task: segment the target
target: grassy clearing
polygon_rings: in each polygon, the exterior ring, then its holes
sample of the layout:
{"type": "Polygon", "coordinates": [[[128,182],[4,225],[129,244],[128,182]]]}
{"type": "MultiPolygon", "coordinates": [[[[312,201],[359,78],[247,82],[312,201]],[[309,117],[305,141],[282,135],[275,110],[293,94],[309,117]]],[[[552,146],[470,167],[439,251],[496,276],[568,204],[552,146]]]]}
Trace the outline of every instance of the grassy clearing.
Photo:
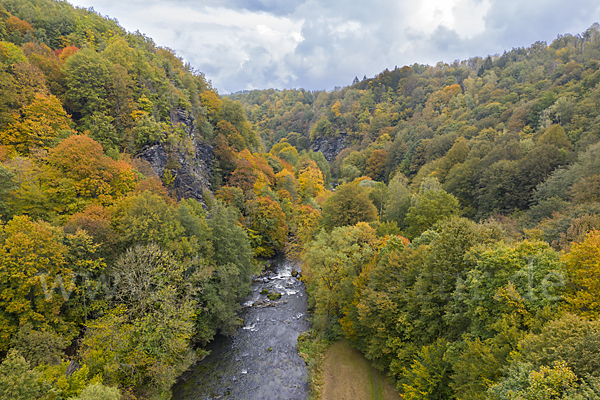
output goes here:
{"type": "Polygon", "coordinates": [[[392,384],[388,382],[384,374],[372,367],[370,363],[358,350],[354,349],[345,341],[330,343],[318,336],[312,330],[300,335],[298,342],[298,351],[307,363],[309,368],[311,392],[310,400],[400,400],[401,396],[397,392],[392,384]]]}
{"type": "Polygon", "coordinates": [[[395,391],[393,386],[386,379],[382,373],[374,369],[370,363],[358,350],[353,349],[345,340],[331,344],[323,360],[322,373],[323,381],[320,400],[353,400],[357,399],[372,400],[397,400],[401,399],[400,395],[395,391]]]}

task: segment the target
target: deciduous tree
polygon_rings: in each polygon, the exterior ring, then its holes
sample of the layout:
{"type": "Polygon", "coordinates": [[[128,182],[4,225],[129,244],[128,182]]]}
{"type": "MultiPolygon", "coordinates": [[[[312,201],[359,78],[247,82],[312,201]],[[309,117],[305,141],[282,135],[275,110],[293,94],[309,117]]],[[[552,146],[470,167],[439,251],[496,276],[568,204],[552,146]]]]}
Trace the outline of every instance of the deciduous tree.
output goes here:
{"type": "Polygon", "coordinates": [[[248,227],[256,238],[253,244],[256,256],[266,257],[270,257],[277,251],[283,249],[286,241],[289,228],[286,222],[285,215],[279,203],[267,197],[259,197],[248,204],[248,227]]]}
{"type": "Polygon", "coordinates": [[[600,312],[600,231],[592,230],[586,237],[582,243],[573,243],[570,252],[565,254],[564,259],[566,263],[568,276],[570,281],[570,292],[567,298],[569,303],[574,311],[585,315],[598,316],[600,312]]]}
{"type": "Polygon", "coordinates": [[[67,333],[73,327],[63,317],[61,308],[65,304],[74,288],[74,277],[72,271],[65,261],[66,249],[60,241],[58,231],[45,223],[34,222],[26,216],[16,216],[2,228],[0,239],[0,333],[2,348],[7,350],[11,338],[22,324],[29,323],[35,328],[52,329],[60,333],[67,333]]]}
{"type": "Polygon", "coordinates": [[[324,204],[322,218],[322,224],[327,230],[331,230],[336,227],[352,225],[362,221],[367,222],[373,221],[377,219],[377,211],[375,207],[368,197],[367,190],[353,183],[349,183],[341,186],[337,189],[333,196],[329,197],[324,204]]]}
{"type": "Polygon", "coordinates": [[[317,318],[317,324],[322,328],[327,328],[332,316],[341,317],[341,312],[346,304],[352,300],[354,293],[352,283],[373,254],[378,242],[375,232],[367,223],[358,223],[357,225],[337,227],[330,233],[322,230],[308,246],[304,255],[304,260],[307,265],[303,273],[307,278],[311,293],[316,304],[315,311],[317,318]]]}
{"type": "Polygon", "coordinates": [[[72,134],[70,127],[71,122],[58,99],[52,95],[47,96],[36,92],[33,101],[22,109],[20,117],[9,124],[6,130],[0,133],[0,138],[2,142],[22,154],[28,154],[30,149],[36,147],[47,149],[53,146],[60,137],[72,134]]]}
{"type": "Polygon", "coordinates": [[[405,232],[409,238],[414,238],[432,226],[439,221],[454,215],[458,214],[458,200],[452,195],[440,188],[436,179],[436,184],[428,188],[428,182],[423,181],[419,195],[413,198],[411,207],[407,211],[404,223],[406,227],[405,232]]]}

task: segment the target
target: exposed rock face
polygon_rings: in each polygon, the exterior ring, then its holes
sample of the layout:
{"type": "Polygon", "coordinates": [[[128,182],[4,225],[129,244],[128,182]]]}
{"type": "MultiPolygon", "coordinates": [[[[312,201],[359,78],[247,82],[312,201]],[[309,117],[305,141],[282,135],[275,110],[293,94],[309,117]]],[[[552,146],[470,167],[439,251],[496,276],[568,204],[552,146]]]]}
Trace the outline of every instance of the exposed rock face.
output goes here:
{"type": "Polygon", "coordinates": [[[314,140],[310,147],[310,149],[316,152],[321,151],[328,162],[332,162],[336,157],[345,147],[345,143],[347,135],[348,134],[342,133],[341,136],[332,138],[319,138],[314,140]]]}
{"type": "Polygon", "coordinates": [[[72,374],[76,372],[82,368],[81,365],[74,360],[71,360],[66,370],[65,374],[67,378],[71,376],[72,374]]]}
{"type": "Polygon", "coordinates": [[[170,114],[170,118],[173,125],[182,124],[185,130],[185,133],[189,136],[194,137],[198,134],[198,130],[196,126],[194,118],[183,110],[175,109],[176,110],[171,110],[170,114]]]}
{"type": "Polygon", "coordinates": [[[148,161],[156,174],[166,183],[170,193],[179,200],[191,198],[203,203],[202,195],[203,189],[210,189],[211,172],[213,156],[213,147],[203,143],[201,135],[195,124],[194,118],[182,110],[175,110],[171,112],[172,124],[182,124],[186,135],[192,139],[193,145],[193,155],[186,152],[177,151],[173,154],[169,154],[164,144],[160,143],[145,147],[136,157],[148,161]],[[167,174],[171,178],[165,182],[167,174]],[[167,167],[173,165],[177,167],[167,167]]]}

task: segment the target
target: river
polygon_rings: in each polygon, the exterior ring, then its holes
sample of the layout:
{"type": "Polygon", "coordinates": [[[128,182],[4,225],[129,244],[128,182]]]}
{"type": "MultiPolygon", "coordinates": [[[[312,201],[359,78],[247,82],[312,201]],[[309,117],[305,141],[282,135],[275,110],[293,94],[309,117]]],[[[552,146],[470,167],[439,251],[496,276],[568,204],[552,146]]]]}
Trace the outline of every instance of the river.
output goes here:
{"type": "Polygon", "coordinates": [[[304,361],[297,353],[297,339],[299,334],[309,329],[306,292],[303,283],[292,276],[292,269],[300,270],[298,266],[281,256],[273,260],[271,267],[254,280],[251,292],[245,301],[242,316],[244,323],[232,337],[218,336],[207,348],[212,353],[183,375],[173,389],[174,400],[238,399],[242,400],[261,399],[265,400],[276,399],[304,400],[309,396],[308,371],[304,361]],[[269,300],[266,294],[261,294],[265,289],[270,292],[281,293],[281,298],[269,300]]]}

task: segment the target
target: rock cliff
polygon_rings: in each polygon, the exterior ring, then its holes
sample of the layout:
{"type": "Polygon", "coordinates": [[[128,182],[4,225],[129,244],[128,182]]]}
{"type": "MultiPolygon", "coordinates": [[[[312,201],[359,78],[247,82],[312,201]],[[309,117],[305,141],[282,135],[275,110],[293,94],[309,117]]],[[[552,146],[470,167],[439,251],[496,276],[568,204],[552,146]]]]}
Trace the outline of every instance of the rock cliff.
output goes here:
{"type": "Polygon", "coordinates": [[[339,135],[341,136],[331,138],[331,137],[326,138],[322,137],[314,140],[311,145],[310,149],[316,152],[321,151],[328,162],[332,162],[336,157],[345,147],[345,145],[347,134],[343,133],[339,135]]]}
{"type": "Polygon", "coordinates": [[[192,116],[182,110],[173,110],[170,115],[173,125],[181,124],[187,136],[193,144],[193,152],[186,152],[179,150],[169,151],[164,143],[159,143],[143,148],[135,157],[149,162],[153,170],[161,179],[171,194],[179,200],[190,198],[195,199],[204,204],[202,193],[204,189],[210,189],[211,173],[213,154],[213,147],[203,142],[202,134],[198,129],[192,116]]]}

